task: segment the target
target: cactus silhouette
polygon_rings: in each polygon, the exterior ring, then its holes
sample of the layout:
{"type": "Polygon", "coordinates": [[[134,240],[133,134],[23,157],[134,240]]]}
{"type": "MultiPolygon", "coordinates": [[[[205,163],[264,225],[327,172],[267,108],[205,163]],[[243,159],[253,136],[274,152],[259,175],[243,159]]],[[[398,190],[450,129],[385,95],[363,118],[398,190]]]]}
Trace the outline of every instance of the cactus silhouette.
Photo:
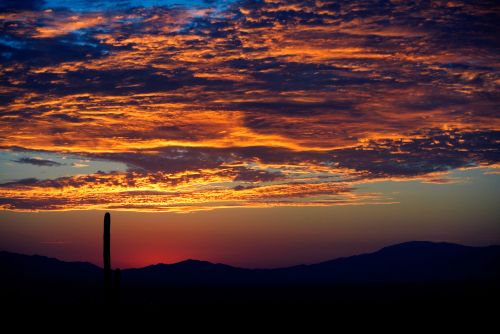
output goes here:
{"type": "Polygon", "coordinates": [[[111,228],[110,213],[105,213],[104,220],[103,243],[103,252],[104,274],[104,303],[113,303],[118,304],[120,301],[120,288],[121,274],[120,269],[116,269],[113,276],[112,274],[111,263],[111,258],[110,245],[111,241],[110,230],[111,228]]]}
{"type": "Polygon", "coordinates": [[[103,245],[103,252],[104,274],[104,294],[105,302],[110,302],[112,284],[111,277],[111,265],[110,242],[110,214],[106,213],[104,217],[104,222],[103,245]]]}

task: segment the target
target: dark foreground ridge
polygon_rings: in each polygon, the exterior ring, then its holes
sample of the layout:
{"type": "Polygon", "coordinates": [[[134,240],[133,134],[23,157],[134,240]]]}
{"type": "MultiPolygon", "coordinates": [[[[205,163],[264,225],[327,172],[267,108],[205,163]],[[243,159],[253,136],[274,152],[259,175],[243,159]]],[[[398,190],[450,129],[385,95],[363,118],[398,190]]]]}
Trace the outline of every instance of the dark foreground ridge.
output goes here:
{"type": "MultiPolygon", "coordinates": [[[[122,291],[120,302],[124,305],[162,305],[234,303],[238,304],[267,303],[322,303],[335,305],[378,304],[422,303],[427,302],[452,304],[495,301],[500,294],[500,246],[472,247],[454,244],[414,241],[387,247],[376,252],[333,260],[316,264],[276,269],[246,269],[202,261],[188,260],[174,264],[159,264],[137,269],[122,270],[122,291]]],[[[30,256],[0,251],[0,271],[1,297],[4,302],[12,304],[101,304],[103,292],[103,269],[92,264],[79,262],[65,262],[41,256],[30,256]]]]}

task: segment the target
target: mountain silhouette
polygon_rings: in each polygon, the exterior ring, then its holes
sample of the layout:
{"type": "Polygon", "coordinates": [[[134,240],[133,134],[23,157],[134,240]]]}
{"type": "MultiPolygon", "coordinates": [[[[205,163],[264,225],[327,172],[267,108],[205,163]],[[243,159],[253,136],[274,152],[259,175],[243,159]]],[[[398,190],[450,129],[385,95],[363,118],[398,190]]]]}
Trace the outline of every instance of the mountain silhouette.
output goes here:
{"type": "MultiPolygon", "coordinates": [[[[500,246],[474,247],[445,243],[414,241],[386,247],[372,253],[341,258],[316,264],[274,269],[247,269],[195,260],[188,260],[173,264],[155,264],[143,268],[122,270],[123,303],[135,304],[203,303],[304,302],[344,303],[369,302],[393,302],[407,299],[439,297],[446,302],[498,296],[500,276],[500,246]]],[[[15,254],[3,251],[0,256],[2,299],[15,303],[101,303],[102,269],[92,264],[79,262],[65,262],[46,257],[15,254]]]]}
{"type": "Polygon", "coordinates": [[[307,279],[318,280],[323,282],[368,283],[378,282],[383,283],[413,283],[422,282],[453,281],[493,279],[499,277],[500,251],[500,246],[478,247],[471,247],[448,243],[438,243],[419,241],[415,241],[386,247],[373,253],[342,258],[304,267],[296,268],[295,273],[307,279]]]}
{"type": "Polygon", "coordinates": [[[378,282],[383,283],[426,282],[492,279],[499,277],[500,251],[500,246],[478,247],[472,247],[446,243],[438,243],[415,241],[386,247],[373,253],[347,257],[310,265],[301,265],[287,268],[273,269],[244,269],[203,261],[189,260],[174,264],[159,264],[139,269],[124,270],[125,275],[132,281],[148,280],[152,282],[177,283],[187,284],[192,283],[265,283],[370,283],[378,282]]]}

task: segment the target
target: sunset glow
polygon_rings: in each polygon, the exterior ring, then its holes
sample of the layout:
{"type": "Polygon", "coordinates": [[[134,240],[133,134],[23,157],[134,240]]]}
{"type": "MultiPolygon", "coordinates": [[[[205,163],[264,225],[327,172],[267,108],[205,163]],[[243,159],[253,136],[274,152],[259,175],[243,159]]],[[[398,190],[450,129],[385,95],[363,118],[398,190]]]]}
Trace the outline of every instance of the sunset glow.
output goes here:
{"type": "Polygon", "coordinates": [[[83,1],[25,1],[8,1],[0,9],[0,138],[1,160],[0,209],[16,212],[99,210],[184,213],[242,208],[255,210],[277,207],[383,206],[392,207],[400,204],[399,190],[387,191],[375,185],[396,182],[449,185],[468,181],[453,173],[469,171],[498,181],[500,145],[498,28],[499,8],[488,1],[332,1],[327,0],[203,1],[146,1],[142,4],[117,5],[101,0],[84,10],[83,1]]]}

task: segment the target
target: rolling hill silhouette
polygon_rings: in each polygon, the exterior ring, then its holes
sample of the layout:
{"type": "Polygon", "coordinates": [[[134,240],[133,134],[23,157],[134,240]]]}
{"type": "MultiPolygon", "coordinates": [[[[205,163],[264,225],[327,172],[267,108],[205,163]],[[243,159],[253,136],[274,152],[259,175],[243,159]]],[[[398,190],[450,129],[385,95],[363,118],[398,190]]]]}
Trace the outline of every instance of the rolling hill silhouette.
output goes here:
{"type": "MultiPolygon", "coordinates": [[[[500,246],[472,247],[454,244],[414,241],[386,247],[373,253],[341,258],[316,264],[274,269],[245,269],[203,261],[189,260],[173,264],[157,264],[138,269],[122,270],[123,303],[145,305],[188,303],[301,303],[314,302],[344,304],[363,302],[375,303],[416,302],[436,298],[444,302],[494,298],[499,293],[500,263],[500,246]]],[[[102,269],[89,263],[67,262],[41,256],[31,256],[0,251],[2,299],[12,303],[101,304],[102,280],[102,269]]]]}

